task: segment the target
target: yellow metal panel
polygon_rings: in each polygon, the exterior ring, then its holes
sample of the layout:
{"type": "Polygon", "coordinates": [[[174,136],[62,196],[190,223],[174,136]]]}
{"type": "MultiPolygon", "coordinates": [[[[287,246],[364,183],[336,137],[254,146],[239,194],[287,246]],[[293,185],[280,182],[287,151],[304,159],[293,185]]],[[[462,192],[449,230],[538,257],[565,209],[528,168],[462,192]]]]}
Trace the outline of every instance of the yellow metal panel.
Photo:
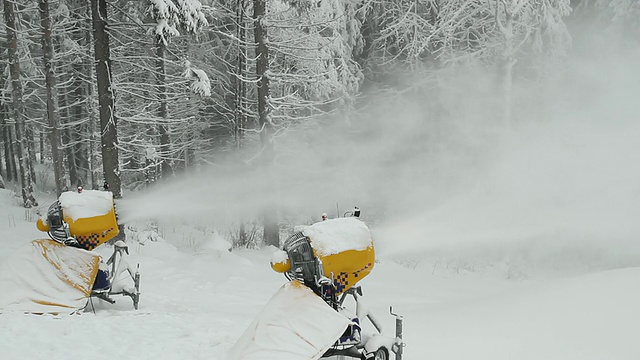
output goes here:
{"type": "Polygon", "coordinates": [[[291,266],[290,260],[287,257],[286,261],[282,262],[277,262],[275,263],[271,262],[271,266],[273,270],[277,272],[282,273],[286,272],[290,270],[291,266]]]}
{"type": "Polygon", "coordinates": [[[339,253],[326,256],[318,256],[322,263],[325,276],[329,277],[333,276],[334,284],[339,295],[354,285],[359,281],[370,273],[373,268],[375,261],[375,253],[373,245],[364,250],[349,250],[339,253]]]}
{"type": "Polygon", "coordinates": [[[103,215],[85,218],[80,218],[74,221],[71,217],[64,215],[64,220],[69,226],[70,234],[75,237],[79,244],[84,248],[88,250],[91,250],[113,238],[120,233],[119,231],[114,209],[112,208],[108,213],[103,215]]]}
{"type": "Polygon", "coordinates": [[[49,226],[46,222],[41,219],[38,219],[36,225],[38,229],[39,230],[43,232],[47,232],[50,230],[49,226]]]}

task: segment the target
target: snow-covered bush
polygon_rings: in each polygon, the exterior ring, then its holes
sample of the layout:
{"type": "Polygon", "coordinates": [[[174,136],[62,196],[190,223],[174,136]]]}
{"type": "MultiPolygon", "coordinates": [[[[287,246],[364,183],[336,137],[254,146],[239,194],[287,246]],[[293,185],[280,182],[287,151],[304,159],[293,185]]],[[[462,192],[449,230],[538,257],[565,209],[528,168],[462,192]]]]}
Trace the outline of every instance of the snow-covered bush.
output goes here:
{"type": "Polygon", "coordinates": [[[153,221],[147,221],[149,222],[129,223],[125,228],[126,239],[129,240],[134,241],[142,245],[149,241],[156,242],[163,239],[159,232],[157,223],[153,221]]]}

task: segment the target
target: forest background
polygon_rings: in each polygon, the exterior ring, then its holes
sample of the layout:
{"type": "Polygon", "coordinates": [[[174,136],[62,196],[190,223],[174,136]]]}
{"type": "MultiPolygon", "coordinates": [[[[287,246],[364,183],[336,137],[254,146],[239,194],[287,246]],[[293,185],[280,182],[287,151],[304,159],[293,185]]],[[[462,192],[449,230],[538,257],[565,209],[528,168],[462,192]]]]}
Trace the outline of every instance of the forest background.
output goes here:
{"type": "MultiPolygon", "coordinates": [[[[39,206],[38,198],[80,186],[99,190],[107,186],[117,199],[145,193],[170,199],[171,186],[191,186],[175,180],[200,177],[199,192],[215,193],[210,204],[201,203],[194,193],[190,212],[212,207],[223,209],[214,220],[230,231],[236,246],[278,245],[280,230],[335,205],[335,217],[355,203],[369,210],[373,221],[400,209],[390,199],[409,188],[467,181],[448,172],[453,167],[474,167],[475,145],[517,139],[518,129],[553,119],[557,113],[574,111],[575,97],[584,96],[561,87],[581,64],[569,61],[576,53],[586,57],[606,57],[615,52],[636,51],[640,45],[640,3],[636,0],[315,0],[151,0],[137,1],[115,0],[1,0],[3,15],[0,22],[0,188],[13,188],[26,209],[39,206]],[[400,159],[414,159],[419,166],[398,166],[400,159]],[[373,168],[396,174],[381,177],[373,168]],[[149,192],[162,183],[162,193],[149,192]]],[[[434,204],[449,194],[433,191],[426,198],[434,204]]],[[[162,203],[155,214],[180,211],[162,203]]],[[[136,220],[135,208],[125,209],[125,220],[136,220]]],[[[402,207],[415,207],[410,198],[402,207]]]]}

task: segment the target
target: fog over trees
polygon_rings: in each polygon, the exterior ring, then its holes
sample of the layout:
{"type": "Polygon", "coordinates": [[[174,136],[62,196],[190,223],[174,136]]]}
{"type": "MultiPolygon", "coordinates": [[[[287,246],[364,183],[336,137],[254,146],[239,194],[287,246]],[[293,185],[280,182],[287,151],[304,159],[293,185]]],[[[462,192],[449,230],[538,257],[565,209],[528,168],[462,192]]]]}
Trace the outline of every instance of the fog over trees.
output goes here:
{"type": "MultiPolygon", "coordinates": [[[[54,194],[77,187],[112,190],[117,199],[147,193],[170,202],[172,189],[191,187],[199,190],[191,199],[202,211],[215,206],[236,230],[238,243],[247,243],[252,228],[265,243],[277,245],[279,228],[293,216],[332,211],[339,215],[353,205],[367,206],[373,219],[381,219],[403,208],[439,203],[452,188],[469,185],[469,175],[452,169],[472,170],[492,157],[492,144],[523,140],[522,130],[535,124],[571,122],[560,114],[589,112],[587,97],[573,81],[585,81],[586,62],[605,57],[637,58],[640,45],[640,3],[636,0],[317,0],[38,0],[3,0],[0,22],[0,186],[16,189],[25,207],[38,206],[38,194],[54,194]],[[418,190],[422,196],[404,196],[418,190]]],[[[611,70],[599,67],[593,71],[604,74],[611,70]]]]}

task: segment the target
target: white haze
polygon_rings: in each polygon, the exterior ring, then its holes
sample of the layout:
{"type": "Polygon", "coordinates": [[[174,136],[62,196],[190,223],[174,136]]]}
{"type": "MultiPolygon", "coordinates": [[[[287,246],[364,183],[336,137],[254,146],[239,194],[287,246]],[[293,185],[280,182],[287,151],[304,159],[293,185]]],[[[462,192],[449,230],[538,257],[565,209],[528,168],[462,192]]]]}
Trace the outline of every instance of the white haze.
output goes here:
{"type": "Polygon", "coordinates": [[[589,267],[617,267],[640,263],[640,226],[637,218],[640,213],[640,110],[637,105],[640,90],[639,48],[618,51],[599,48],[599,57],[579,52],[555,83],[516,89],[514,120],[508,130],[499,122],[499,108],[488,78],[471,73],[443,80],[444,87],[420,95],[426,99],[440,99],[440,108],[409,102],[403,94],[395,98],[370,96],[367,117],[343,119],[318,128],[298,127],[276,137],[277,158],[271,170],[257,166],[261,161],[239,161],[202,170],[135,194],[128,194],[118,205],[123,222],[147,219],[193,221],[223,228],[233,226],[241,220],[261,218],[265,206],[295,223],[315,221],[324,211],[334,218],[357,204],[373,227],[380,255],[387,256],[434,254],[441,256],[480,256],[497,261],[518,256],[538,265],[555,266],[555,261],[589,267]]]}

